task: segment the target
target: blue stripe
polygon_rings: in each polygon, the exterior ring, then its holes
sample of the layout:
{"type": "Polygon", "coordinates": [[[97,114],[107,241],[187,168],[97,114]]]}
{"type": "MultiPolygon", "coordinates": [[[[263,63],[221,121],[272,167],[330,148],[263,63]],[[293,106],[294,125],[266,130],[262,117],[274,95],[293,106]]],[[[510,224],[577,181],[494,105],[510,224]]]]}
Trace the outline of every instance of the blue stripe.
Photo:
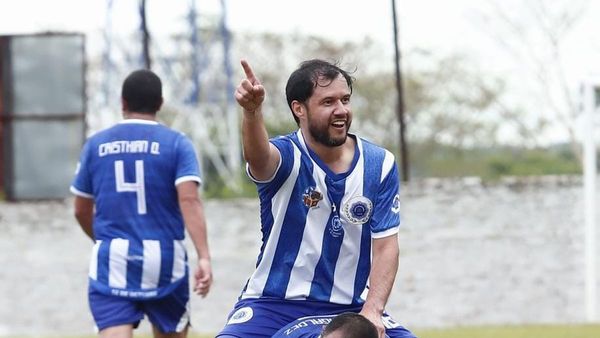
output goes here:
{"type": "Polygon", "coordinates": [[[307,187],[316,186],[312,173],[313,168],[311,160],[302,152],[300,167],[300,171],[301,175],[297,178],[289,198],[288,207],[282,223],[282,226],[270,271],[263,293],[264,296],[283,297],[284,299],[287,288],[294,263],[298,254],[304,231],[308,209],[303,202],[303,195],[304,191],[307,187]]]}
{"type": "Polygon", "coordinates": [[[312,282],[309,298],[324,301],[329,301],[333,286],[335,269],[345,233],[342,227],[342,233],[336,237],[332,235],[332,221],[334,217],[339,217],[340,206],[345,190],[345,179],[333,182],[327,177],[325,178],[328,189],[328,197],[332,199],[337,211],[331,213],[323,235],[322,250],[321,255],[315,269],[315,276],[321,276],[318,278],[314,278],[312,282]]]}
{"type": "MultiPolygon", "coordinates": [[[[383,162],[385,155],[385,151],[381,148],[375,146],[368,142],[362,141],[363,149],[364,170],[363,185],[363,195],[374,203],[376,202],[381,178],[381,174],[383,162]]],[[[363,224],[361,238],[361,247],[359,259],[357,266],[357,272],[354,287],[354,291],[353,302],[356,303],[360,302],[360,296],[364,290],[370,271],[371,265],[370,261],[371,251],[371,221],[363,224]]],[[[373,205],[373,210],[376,210],[376,205],[373,205]]]]}
{"type": "Polygon", "coordinates": [[[141,289],[141,283],[143,267],[143,248],[140,242],[129,241],[127,265],[126,280],[126,288],[131,290],[132,289],[141,289]]]}
{"type": "Polygon", "coordinates": [[[97,276],[97,281],[103,284],[108,285],[109,277],[109,265],[110,245],[111,241],[102,241],[98,250],[98,254],[97,259],[98,263],[97,276]]]}
{"type": "Polygon", "coordinates": [[[161,258],[160,275],[159,280],[158,287],[163,287],[169,285],[171,281],[172,276],[172,272],[174,260],[174,241],[160,241],[161,253],[161,258]]]}

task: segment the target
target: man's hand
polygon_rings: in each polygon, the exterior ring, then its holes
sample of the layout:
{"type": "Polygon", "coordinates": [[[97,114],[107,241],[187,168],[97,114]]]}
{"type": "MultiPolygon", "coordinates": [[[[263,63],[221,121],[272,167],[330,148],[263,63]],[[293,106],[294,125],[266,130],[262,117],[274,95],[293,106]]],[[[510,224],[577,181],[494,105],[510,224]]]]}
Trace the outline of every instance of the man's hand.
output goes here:
{"type": "Polygon", "coordinates": [[[382,338],[386,337],[385,332],[385,328],[382,321],[382,315],[379,311],[373,310],[363,307],[362,311],[359,313],[369,320],[374,324],[378,332],[380,338],[382,338]]]}
{"type": "Polygon", "coordinates": [[[259,80],[257,79],[247,61],[242,58],[241,63],[245,73],[246,78],[242,80],[235,93],[235,97],[239,105],[243,108],[245,112],[252,113],[256,112],[261,106],[265,97],[265,90],[259,80]]]}
{"type": "Polygon", "coordinates": [[[209,291],[212,283],[212,272],[210,260],[205,258],[199,258],[198,263],[194,277],[195,278],[193,291],[198,295],[205,297],[209,291]]]}

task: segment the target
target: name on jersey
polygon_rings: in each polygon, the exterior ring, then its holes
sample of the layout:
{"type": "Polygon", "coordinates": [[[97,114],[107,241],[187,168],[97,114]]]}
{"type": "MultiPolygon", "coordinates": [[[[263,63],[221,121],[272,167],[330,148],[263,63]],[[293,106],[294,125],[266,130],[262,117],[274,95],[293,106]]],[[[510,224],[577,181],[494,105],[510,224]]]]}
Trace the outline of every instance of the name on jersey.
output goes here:
{"type": "Polygon", "coordinates": [[[109,155],[125,153],[149,153],[155,155],[160,155],[160,144],[157,142],[150,142],[146,140],[139,140],[127,141],[123,140],[121,141],[114,141],[100,144],[98,147],[98,155],[101,157],[109,155]]]}
{"type": "Polygon", "coordinates": [[[138,291],[128,290],[116,289],[112,289],[111,291],[112,295],[123,297],[144,298],[156,297],[159,293],[155,290],[147,291],[138,291]]]}
{"type": "Polygon", "coordinates": [[[325,326],[331,322],[332,318],[312,318],[300,322],[292,326],[285,331],[285,335],[289,335],[294,331],[301,328],[306,327],[310,325],[321,325],[325,326]]]}

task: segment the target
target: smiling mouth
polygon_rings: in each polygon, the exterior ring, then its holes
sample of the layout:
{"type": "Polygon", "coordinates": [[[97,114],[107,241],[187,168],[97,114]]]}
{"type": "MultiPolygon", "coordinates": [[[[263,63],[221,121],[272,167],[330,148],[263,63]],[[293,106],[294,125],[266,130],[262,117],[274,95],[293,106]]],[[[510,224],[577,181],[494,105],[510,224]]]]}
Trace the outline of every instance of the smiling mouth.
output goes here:
{"type": "Polygon", "coordinates": [[[346,122],[344,121],[337,121],[332,123],[331,122],[331,126],[333,126],[335,128],[345,128],[346,126],[346,122]]]}

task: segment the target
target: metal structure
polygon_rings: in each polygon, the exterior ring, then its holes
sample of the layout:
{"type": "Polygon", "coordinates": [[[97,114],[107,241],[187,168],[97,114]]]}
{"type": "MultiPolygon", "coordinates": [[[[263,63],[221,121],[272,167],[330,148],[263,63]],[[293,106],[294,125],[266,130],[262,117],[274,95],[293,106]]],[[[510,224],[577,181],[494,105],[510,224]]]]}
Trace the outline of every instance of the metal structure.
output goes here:
{"type": "MultiPolygon", "coordinates": [[[[221,13],[217,23],[200,25],[202,17],[198,13],[195,0],[189,0],[186,18],[186,31],[170,37],[168,41],[157,42],[160,38],[150,35],[153,20],[146,17],[146,8],[152,1],[139,0],[138,12],[140,17],[139,32],[135,34],[133,44],[121,41],[112,31],[112,16],[115,9],[113,0],[106,0],[107,7],[104,32],[104,51],[102,57],[102,97],[100,101],[104,107],[110,107],[120,86],[120,82],[127,73],[136,68],[152,68],[163,80],[164,91],[168,93],[168,99],[161,115],[175,129],[183,131],[191,138],[197,149],[203,173],[216,172],[222,182],[234,191],[240,191],[241,151],[238,121],[233,95],[232,70],[230,60],[230,34],[227,24],[227,5],[225,0],[220,0],[221,13]]],[[[105,126],[110,121],[101,121],[97,124],[105,126]]]]}
{"type": "Polygon", "coordinates": [[[586,302],[585,306],[586,320],[589,322],[596,322],[598,318],[597,311],[598,300],[597,285],[597,273],[596,269],[597,263],[596,226],[596,209],[597,211],[596,198],[597,160],[596,155],[597,149],[593,131],[600,114],[600,81],[589,80],[583,83],[582,89],[584,124],[583,148],[584,152],[583,174],[584,178],[584,223],[585,245],[585,298],[586,302]]]}

